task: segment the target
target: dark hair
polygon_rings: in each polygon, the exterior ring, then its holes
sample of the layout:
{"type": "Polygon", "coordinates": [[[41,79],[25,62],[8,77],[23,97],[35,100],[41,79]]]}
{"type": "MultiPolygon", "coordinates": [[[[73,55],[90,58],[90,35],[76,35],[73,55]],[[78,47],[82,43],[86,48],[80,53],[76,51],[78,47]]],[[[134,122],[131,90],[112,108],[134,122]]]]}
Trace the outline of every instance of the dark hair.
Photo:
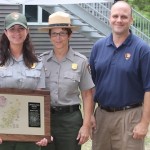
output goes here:
{"type": "MultiPolygon", "coordinates": [[[[63,28],[61,29],[67,31],[69,37],[72,33],[72,30],[69,28],[63,28]]],[[[51,35],[51,28],[49,31],[49,35],[51,35]]]]}
{"type": "MultiPolygon", "coordinates": [[[[26,38],[23,44],[23,58],[25,65],[29,68],[31,68],[32,67],[34,63],[38,62],[38,58],[36,57],[34,48],[31,41],[29,33],[28,33],[26,38]]],[[[4,66],[10,59],[12,57],[9,49],[10,43],[6,35],[4,34],[6,33],[3,33],[0,40],[0,66],[4,66]]]]}

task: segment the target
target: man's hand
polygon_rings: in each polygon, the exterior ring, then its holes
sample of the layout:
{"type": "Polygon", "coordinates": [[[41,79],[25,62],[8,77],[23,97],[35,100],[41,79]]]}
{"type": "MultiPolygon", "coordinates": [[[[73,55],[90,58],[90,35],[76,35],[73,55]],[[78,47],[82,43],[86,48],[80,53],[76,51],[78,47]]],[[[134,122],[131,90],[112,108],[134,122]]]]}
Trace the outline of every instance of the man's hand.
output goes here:
{"type": "Polygon", "coordinates": [[[144,139],[148,131],[148,124],[145,124],[141,122],[139,123],[134,127],[133,132],[133,138],[136,139],[144,139]]]}

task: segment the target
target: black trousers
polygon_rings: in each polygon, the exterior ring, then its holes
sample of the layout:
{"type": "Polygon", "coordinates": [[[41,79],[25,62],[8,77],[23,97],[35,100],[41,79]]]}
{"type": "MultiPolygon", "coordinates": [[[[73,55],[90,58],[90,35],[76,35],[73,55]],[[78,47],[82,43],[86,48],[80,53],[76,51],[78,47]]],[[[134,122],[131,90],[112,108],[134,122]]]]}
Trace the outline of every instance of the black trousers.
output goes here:
{"type": "Polygon", "coordinates": [[[76,140],[78,133],[79,130],[82,125],[83,122],[82,117],[80,110],[69,113],[61,113],[51,114],[51,129],[52,135],[54,138],[53,142],[51,143],[46,147],[41,147],[42,150],[81,150],[81,145],[79,145],[77,140],[76,140]]]}
{"type": "Polygon", "coordinates": [[[38,146],[34,143],[36,142],[5,142],[5,141],[1,144],[0,145],[0,150],[39,150],[42,148],[38,146]]]}

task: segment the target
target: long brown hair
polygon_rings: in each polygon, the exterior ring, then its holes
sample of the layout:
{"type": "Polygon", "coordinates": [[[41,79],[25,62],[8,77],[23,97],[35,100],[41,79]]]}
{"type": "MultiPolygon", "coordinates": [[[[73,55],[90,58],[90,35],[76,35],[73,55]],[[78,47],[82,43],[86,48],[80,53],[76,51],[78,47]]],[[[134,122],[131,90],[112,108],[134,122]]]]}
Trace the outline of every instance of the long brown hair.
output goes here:
{"type": "MultiPolygon", "coordinates": [[[[38,62],[38,58],[36,57],[34,48],[31,41],[29,33],[28,33],[26,38],[23,44],[23,58],[25,65],[29,68],[31,68],[32,67],[34,63],[38,62]]],[[[10,43],[6,35],[4,34],[6,33],[3,33],[0,40],[0,66],[4,66],[10,59],[12,57],[10,52],[9,49],[10,43]]]]}

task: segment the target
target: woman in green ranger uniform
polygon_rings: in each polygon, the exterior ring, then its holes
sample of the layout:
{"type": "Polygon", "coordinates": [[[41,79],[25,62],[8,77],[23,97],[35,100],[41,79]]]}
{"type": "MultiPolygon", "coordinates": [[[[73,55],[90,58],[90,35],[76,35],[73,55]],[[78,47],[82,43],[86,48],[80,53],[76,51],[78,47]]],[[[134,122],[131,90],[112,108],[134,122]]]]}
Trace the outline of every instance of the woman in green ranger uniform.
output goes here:
{"type": "MultiPolygon", "coordinates": [[[[29,89],[40,89],[45,88],[45,74],[43,68],[43,64],[35,55],[35,53],[30,39],[28,25],[27,27],[27,22],[25,16],[19,13],[15,12],[12,13],[6,16],[5,21],[5,28],[0,40],[0,88],[8,88],[29,89]]],[[[0,150],[39,150],[39,146],[46,146],[47,144],[47,140],[48,139],[44,138],[40,141],[36,143],[30,142],[13,142],[1,141],[4,139],[0,139],[0,150]]]]}
{"type": "Polygon", "coordinates": [[[50,39],[53,45],[53,50],[52,50],[41,55],[44,64],[46,76],[46,88],[50,90],[51,102],[51,132],[54,139],[53,142],[48,145],[47,149],[54,150],[81,150],[81,145],[87,141],[89,137],[90,125],[92,110],[93,101],[92,98],[92,88],[94,87],[89,70],[87,58],[83,55],[75,51],[70,47],[69,42],[71,38],[72,32],[78,29],[78,27],[71,25],[70,15],[66,13],[62,12],[57,12],[49,15],[49,26],[47,27],[40,28],[40,30],[45,31],[49,33],[50,39]],[[80,91],[82,96],[83,106],[83,121],[80,109],[81,98],[80,100],[80,91]]]}

